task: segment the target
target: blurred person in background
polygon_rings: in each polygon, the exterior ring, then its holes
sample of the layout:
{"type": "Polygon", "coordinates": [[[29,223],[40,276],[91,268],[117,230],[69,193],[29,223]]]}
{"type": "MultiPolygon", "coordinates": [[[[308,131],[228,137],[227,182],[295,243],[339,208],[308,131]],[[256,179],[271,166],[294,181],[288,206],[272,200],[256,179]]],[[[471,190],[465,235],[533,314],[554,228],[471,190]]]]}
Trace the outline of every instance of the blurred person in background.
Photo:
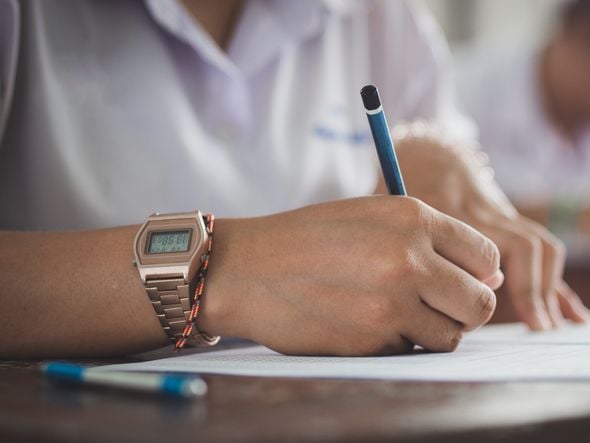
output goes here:
{"type": "MultiPolygon", "coordinates": [[[[480,140],[490,157],[497,181],[521,212],[556,231],[571,241],[571,233],[590,234],[590,0],[565,1],[560,6],[559,24],[541,46],[517,47],[509,50],[492,52],[474,51],[462,59],[458,65],[456,82],[461,105],[468,114],[476,120],[480,131],[480,140]]],[[[586,242],[585,249],[585,256],[590,253],[586,242]]]]}

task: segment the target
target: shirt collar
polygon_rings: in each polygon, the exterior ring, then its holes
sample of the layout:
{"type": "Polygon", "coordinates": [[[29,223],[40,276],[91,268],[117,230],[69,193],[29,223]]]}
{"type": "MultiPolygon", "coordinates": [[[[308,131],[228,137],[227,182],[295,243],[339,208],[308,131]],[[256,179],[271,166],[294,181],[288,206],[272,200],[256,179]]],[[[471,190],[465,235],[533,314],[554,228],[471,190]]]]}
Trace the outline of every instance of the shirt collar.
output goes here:
{"type": "Polygon", "coordinates": [[[320,30],[322,13],[321,3],[313,0],[250,0],[244,11],[233,38],[232,44],[229,49],[229,54],[247,75],[257,72],[269,63],[282,49],[291,44],[309,38],[320,30]]]}
{"type": "Polygon", "coordinates": [[[196,50],[205,61],[230,75],[234,75],[241,72],[246,75],[254,73],[266,65],[287,43],[309,38],[321,29],[323,15],[327,9],[324,1],[310,0],[249,0],[245,6],[235,30],[227,53],[221,50],[205,30],[190,15],[179,0],[162,1],[158,0],[144,0],[148,11],[156,22],[170,33],[196,50]]]}
{"type": "Polygon", "coordinates": [[[224,53],[210,36],[190,15],[179,0],[170,0],[166,1],[158,0],[144,0],[148,11],[157,24],[174,36],[194,49],[202,56],[204,60],[216,66],[225,71],[231,72],[236,69],[224,53]]]}

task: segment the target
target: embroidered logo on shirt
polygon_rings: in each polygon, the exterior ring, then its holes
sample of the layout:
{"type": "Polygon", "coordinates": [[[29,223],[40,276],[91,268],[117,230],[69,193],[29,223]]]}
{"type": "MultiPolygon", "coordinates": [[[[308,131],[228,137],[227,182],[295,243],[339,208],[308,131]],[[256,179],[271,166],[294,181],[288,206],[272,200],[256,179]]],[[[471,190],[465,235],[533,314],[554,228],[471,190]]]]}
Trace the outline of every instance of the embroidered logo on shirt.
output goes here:
{"type": "Polygon", "coordinates": [[[370,139],[370,135],[368,131],[355,131],[349,132],[336,130],[326,126],[318,124],[312,128],[313,133],[316,137],[335,142],[344,142],[348,144],[357,146],[366,144],[370,139]]]}
{"type": "Polygon", "coordinates": [[[354,126],[351,123],[350,113],[345,106],[338,105],[334,105],[326,109],[325,118],[321,118],[323,122],[315,124],[312,128],[312,132],[315,137],[331,142],[338,143],[342,143],[357,147],[368,145],[371,139],[370,133],[368,129],[364,130],[355,129],[351,130],[350,126],[354,126]]]}

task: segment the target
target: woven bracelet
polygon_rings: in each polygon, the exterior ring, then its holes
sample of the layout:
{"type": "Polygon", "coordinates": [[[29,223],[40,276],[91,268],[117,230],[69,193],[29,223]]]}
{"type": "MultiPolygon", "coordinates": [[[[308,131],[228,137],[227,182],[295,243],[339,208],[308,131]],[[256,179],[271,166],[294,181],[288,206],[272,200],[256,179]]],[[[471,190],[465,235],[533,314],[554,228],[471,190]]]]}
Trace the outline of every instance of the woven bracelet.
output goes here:
{"type": "Polygon", "coordinates": [[[175,342],[175,350],[179,352],[186,344],[194,330],[194,337],[202,344],[212,346],[218,343],[221,337],[217,336],[211,336],[204,332],[197,329],[196,322],[199,313],[202,298],[205,292],[205,282],[209,265],[213,241],[213,235],[215,218],[213,214],[206,214],[206,225],[209,237],[207,247],[207,251],[201,259],[202,264],[197,277],[197,283],[193,300],[193,305],[189,315],[187,324],[183,331],[182,336],[175,342]]]}

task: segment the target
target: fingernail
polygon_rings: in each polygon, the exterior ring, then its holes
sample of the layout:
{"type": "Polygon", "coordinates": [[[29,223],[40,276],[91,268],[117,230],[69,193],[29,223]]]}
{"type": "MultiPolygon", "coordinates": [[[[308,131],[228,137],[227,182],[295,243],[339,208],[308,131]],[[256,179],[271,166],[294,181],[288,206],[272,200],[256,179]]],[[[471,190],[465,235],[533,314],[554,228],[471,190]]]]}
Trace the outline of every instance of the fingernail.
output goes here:
{"type": "Polygon", "coordinates": [[[553,329],[553,324],[547,314],[543,312],[544,313],[537,312],[536,317],[540,325],[540,330],[545,331],[547,331],[553,329]]]}
{"type": "Polygon", "coordinates": [[[551,322],[553,330],[554,329],[559,329],[563,327],[565,323],[565,320],[562,318],[556,317],[552,317],[551,322]]]}
{"type": "Polygon", "coordinates": [[[578,303],[578,307],[579,307],[578,311],[583,318],[584,318],[585,322],[590,322],[590,309],[588,309],[580,300],[578,303]]]}
{"type": "Polygon", "coordinates": [[[504,280],[504,275],[502,271],[498,269],[494,275],[483,281],[484,285],[485,284],[493,290],[497,289],[503,284],[504,280]]]}
{"type": "Polygon", "coordinates": [[[584,306],[582,306],[583,308],[581,315],[581,318],[583,318],[583,322],[586,323],[590,323],[590,310],[589,310],[584,306]]]}
{"type": "Polygon", "coordinates": [[[553,329],[557,329],[563,326],[565,321],[560,309],[557,298],[554,297],[550,299],[549,306],[549,317],[551,321],[553,329]]]}

